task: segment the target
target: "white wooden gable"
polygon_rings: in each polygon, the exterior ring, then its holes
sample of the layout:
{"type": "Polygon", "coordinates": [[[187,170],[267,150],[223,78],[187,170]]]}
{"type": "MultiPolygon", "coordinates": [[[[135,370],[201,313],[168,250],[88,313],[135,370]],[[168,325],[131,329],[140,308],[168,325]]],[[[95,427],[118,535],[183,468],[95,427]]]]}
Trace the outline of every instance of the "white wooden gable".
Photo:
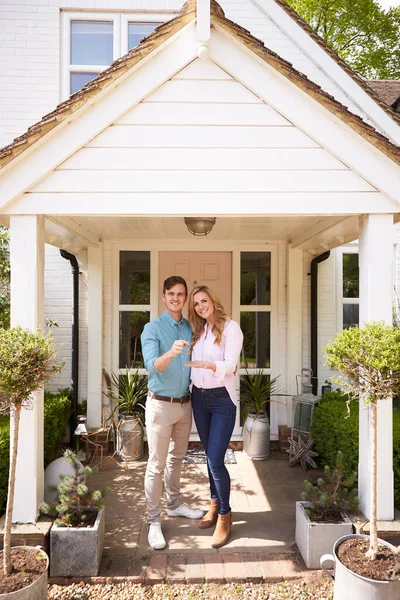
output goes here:
{"type": "MultiPolygon", "coordinates": [[[[105,93],[76,120],[31,155],[37,170],[33,185],[27,185],[23,194],[2,211],[6,214],[106,215],[177,215],[200,214],[227,215],[278,215],[390,213],[399,212],[400,192],[396,179],[400,174],[399,167],[309,95],[260,59],[229,34],[213,27],[209,44],[209,60],[198,60],[195,24],[191,23],[151,60],[149,56],[143,65],[105,93]]],[[[17,197],[24,180],[16,180],[17,169],[9,171],[10,180],[5,182],[17,197]]]]}

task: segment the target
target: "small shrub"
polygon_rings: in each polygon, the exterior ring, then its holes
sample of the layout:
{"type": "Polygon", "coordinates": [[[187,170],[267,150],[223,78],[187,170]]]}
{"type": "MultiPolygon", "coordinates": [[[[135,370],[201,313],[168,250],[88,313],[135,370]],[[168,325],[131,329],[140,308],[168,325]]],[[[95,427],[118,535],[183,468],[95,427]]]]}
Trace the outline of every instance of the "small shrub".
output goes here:
{"type": "Polygon", "coordinates": [[[44,407],[44,467],[54,460],[59,457],[60,453],[61,443],[65,433],[65,428],[70,417],[71,407],[71,402],[67,394],[62,394],[67,390],[60,390],[58,394],[53,394],[49,392],[45,392],[44,407]]]}
{"type": "Polygon", "coordinates": [[[10,440],[10,426],[9,417],[0,417],[0,516],[6,508],[7,493],[9,470],[10,440]]]}
{"type": "Polygon", "coordinates": [[[393,459],[394,481],[394,497],[395,505],[400,511],[400,412],[394,409],[393,414],[393,459]]]}
{"type": "Polygon", "coordinates": [[[312,521],[340,521],[343,513],[356,511],[358,507],[358,501],[356,485],[357,476],[356,472],[346,476],[343,470],[343,454],[338,450],[336,458],[336,464],[334,470],[325,465],[323,478],[318,478],[317,482],[314,486],[309,480],[304,480],[304,490],[301,495],[302,500],[310,503],[310,507],[304,510],[312,521]]]}
{"type": "Polygon", "coordinates": [[[59,498],[57,502],[50,504],[42,503],[40,511],[55,518],[54,524],[60,527],[75,527],[84,526],[93,519],[93,510],[98,511],[104,506],[104,496],[109,490],[107,487],[103,492],[89,488],[86,484],[86,478],[92,474],[94,470],[88,466],[82,467],[81,463],[77,460],[76,455],[72,450],[68,449],[64,452],[64,458],[70,463],[73,468],[73,475],[60,475],[60,484],[51,487],[58,491],[59,498]]]}
{"type": "Polygon", "coordinates": [[[343,458],[343,470],[346,475],[358,470],[358,433],[359,421],[358,416],[359,406],[357,401],[350,401],[350,413],[348,417],[347,403],[348,397],[339,390],[326,392],[323,399],[316,405],[313,416],[311,435],[315,445],[315,450],[318,454],[321,462],[334,469],[338,450],[342,452],[343,458]]]}

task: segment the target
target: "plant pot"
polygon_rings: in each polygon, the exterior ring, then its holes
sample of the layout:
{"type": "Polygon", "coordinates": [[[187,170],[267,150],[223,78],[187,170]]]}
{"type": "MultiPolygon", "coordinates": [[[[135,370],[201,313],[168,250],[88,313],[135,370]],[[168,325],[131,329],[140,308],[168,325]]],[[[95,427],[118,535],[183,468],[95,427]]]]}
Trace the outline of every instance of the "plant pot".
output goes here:
{"type": "Polygon", "coordinates": [[[105,512],[102,508],[98,513],[93,527],[81,527],[77,528],[69,527],[58,527],[53,524],[50,533],[50,577],[57,577],[82,576],[97,576],[104,548],[105,534],[105,512]]]}
{"type": "Polygon", "coordinates": [[[296,523],[295,540],[308,569],[320,569],[320,555],[329,552],[335,542],[338,538],[353,533],[353,527],[351,522],[346,515],[343,515],[343,522],[319,522],[311,521],[307,515],[304,509],[309,507],[311,503],[299,501],[296,504],[296,523]]]}
{"type": "MultiPolygon", "coordinates": [[[[337,553],[339,546],[348,539],[354,537],[362,539],[369,539],[370,536],[359,534],[344,536],[337,540],[333,547],[333,554],[326,554],[321,557],[320,564],[325,573],[334,580],[334,600],[398,600],[400,597],[400,580],[388,581],[377,581],[359,575],[353,572],[343,565],[339,559],[337,553]],[[334,575],[328,572],[326,566],[328,562],[334,565],[334,575]]],[[[390,543],[379,539],[379,543],[395,549],[390,543]]]]}
{"type": "MultiPolygon", "coordinates": [[[[45,571],[33,583],[28,586],[14,592],[0,594],[0,599],[15,600],[47,600],[48,567],[49,565],[49,559],[46,553],[42,550],[40,551],[46,556],[47,566],[45,571]]],[[[15,549],[24,549],[27,551],[33,551],[38,552],[38,548],[26,546],[16,546],[11,548],[11,552],[15,549]]]]}
{"type": "Polygon", "coordinates": [[[144,431],[140,419],[133,416],[126,416],[121,421],[119,425],[119,448],[124,457],[133,460],[139,460],[144,455],[144,431]]]}
{"type": "Polygon", "coordinates": [[[261,412],[258,416],[253,413],[249,414],[244,425],[243,432],[243,453],[246,458],[253,460],[265,460],[269,458],[270,452],[270,426],[268,416],[266,412],[261,412]]]}

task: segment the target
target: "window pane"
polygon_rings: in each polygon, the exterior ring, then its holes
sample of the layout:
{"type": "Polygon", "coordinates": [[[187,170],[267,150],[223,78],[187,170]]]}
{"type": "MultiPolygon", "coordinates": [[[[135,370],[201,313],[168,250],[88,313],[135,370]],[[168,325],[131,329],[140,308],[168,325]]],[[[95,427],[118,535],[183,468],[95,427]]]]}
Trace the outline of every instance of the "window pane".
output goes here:
{"type": "Polygon", "coordinates": [[[142,38],[148,35],[154,31],[154,29],[161,23],[139,23],[128,23],[128,48],[129,50],[137,46],[142,38]]]}
{"type": "Polygon", "coordinates": [[[97,77],[98,73],[86,73],[82,72],[76,73],[72,72],[70,75],[70,94],[73,94],[79,90],[87,83],[96,77],[97,77]]]}
{"type": "Polygon", "coordinates": [[[359,298],[359,258],[358,254],[343,254],[343,298],[359,298]]]}
{"type": "Polygon", "coordinates": [[[119,327],[119,368],[144,368],[140,337],[146,323],[150,321],[150,312],[133,312],[120,312],[119,327]]]}
{"type": "Polygon", "coordinates": [[[348,328],[359,324],[359,304],[343,304],[343,330],[348,328]]]}
{"type": "Polygon", "coordinates": [[[241,367],[252,368],[270,368],[270,312],[241,312],[240,325],[244,335],[244,339],[241,360],[241,367]]]}
{"type": "Polygon", "coordinates": [[[120,304],[150,304],[150,251],[120,251],[120,304]]]}
{"type": "Polygon", "coordinates": [[[241,292],[240,303],[243,305],[270,305],[271,280],[271,252],[241,252],[241,292]]]}
{"type": "Polygon", "coordinates": [[[71,65],[100,65],[104,66],[112,64],[113,59],[113,22],[71,21],[71,65]]]}

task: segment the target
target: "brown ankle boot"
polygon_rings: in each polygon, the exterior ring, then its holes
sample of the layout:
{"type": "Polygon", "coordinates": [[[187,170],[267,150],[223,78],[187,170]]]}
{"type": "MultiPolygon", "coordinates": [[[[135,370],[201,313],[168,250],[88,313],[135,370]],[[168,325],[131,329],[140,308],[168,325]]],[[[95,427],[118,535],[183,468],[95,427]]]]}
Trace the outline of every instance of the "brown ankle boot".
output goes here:
{"type": "Polygon", "coordinates": [[[227,542],[231,531],[232,521],[232,516],[231,512],[224,515],[218,515],[217,524],[214,533],[211,546],[214,548],[218,548],[225,545],[227,542]]]}
{"type": "Polygon", "coordinates": [[[199,522],[199,528],[204,529],[212,527],[216,523],[218,515],[218,499],[211,499],[210,506],[208,511],[199,522]]]}

